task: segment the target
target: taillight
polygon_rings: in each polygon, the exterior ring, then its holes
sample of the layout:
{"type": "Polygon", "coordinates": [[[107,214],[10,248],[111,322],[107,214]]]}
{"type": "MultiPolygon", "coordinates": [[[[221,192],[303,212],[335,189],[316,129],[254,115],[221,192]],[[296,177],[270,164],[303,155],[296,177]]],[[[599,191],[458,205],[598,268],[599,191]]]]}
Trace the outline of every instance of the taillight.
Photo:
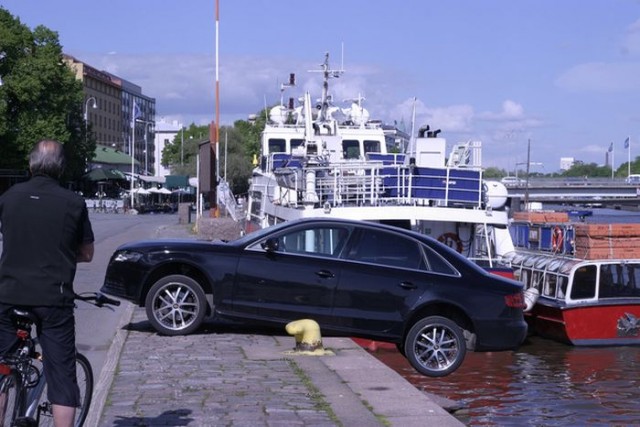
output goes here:
{"type": "Polygon", "coordinates": [[[0,364],[0,375],[9,375],[11,371],[11,369],[8,365],[4,364],[0,364]]]}
{"type": "Polygon", "coordinates": [[[505,295],[505,304],[509,307],[516,308],[520,308],[524,309],[526,307],[524,299],[524,295],[522,291],[517,293],[508,295],[505,295]]]}

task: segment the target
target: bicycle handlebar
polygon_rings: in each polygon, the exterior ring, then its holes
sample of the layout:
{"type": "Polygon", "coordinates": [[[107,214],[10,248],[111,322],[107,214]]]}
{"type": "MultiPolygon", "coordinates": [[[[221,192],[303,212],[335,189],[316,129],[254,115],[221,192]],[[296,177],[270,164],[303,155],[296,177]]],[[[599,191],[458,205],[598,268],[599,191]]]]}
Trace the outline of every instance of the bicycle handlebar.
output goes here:
{"type": "Polygon", "coordinates": [[[106,305],[118,306],[122,303],[118,300],[112,299],[101,293],[97,292],[86,292],[88,293],[75,294],[75,299],[89,303],[98,307],[103,307],[106,305]]]}

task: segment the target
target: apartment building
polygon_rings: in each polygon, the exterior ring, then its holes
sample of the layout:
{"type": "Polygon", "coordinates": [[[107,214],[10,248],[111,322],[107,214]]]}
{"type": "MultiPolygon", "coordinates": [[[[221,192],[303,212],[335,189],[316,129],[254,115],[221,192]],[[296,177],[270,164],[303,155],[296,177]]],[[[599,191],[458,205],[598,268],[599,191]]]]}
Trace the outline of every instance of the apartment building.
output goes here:
{"type": "Polygon", "coordinates": [[[97,145],[109,147],[133,157],[137,160],[135,172],[146,175],[154,175],[156,162],[155,137],[155,98],[144,95],[140,86],[107,72],[99,70],[69,55],[64,54],[64,60],[70,68],[75,72],[76,78],[82,82],[85,99],[83,110],[88,129],[95,135],[97,145]]]}

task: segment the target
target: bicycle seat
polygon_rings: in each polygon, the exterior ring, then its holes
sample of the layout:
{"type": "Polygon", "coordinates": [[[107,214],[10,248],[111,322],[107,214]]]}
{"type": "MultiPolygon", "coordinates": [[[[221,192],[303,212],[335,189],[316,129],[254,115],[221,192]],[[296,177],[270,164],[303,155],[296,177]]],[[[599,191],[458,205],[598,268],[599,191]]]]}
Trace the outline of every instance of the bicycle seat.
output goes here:
{"type": "Polygon", "coordinates": [[[11,317],[16,323],[20,323],[25,324],[29,326],[38,322],[38,318],[35,314],[30,311],[16,308],[14,308],[11,313],[11,317]]]}

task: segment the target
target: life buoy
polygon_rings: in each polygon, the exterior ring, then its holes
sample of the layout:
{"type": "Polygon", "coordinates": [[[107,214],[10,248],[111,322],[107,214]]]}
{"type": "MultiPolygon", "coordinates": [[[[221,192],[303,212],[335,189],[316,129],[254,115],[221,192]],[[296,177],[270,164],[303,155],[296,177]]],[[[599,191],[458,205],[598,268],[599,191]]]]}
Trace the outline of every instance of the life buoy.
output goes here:
{"type": "Polygon", "coordinates": [[[456,233],[448,232],[450,233],[445,233],[441,235],[437,238],[438,241],[446,245],[460,253],[462,253],[463,249],[462,241],[456,233]]]}
{"type": "Polygon", "coordinates": [[[562,229],[558,226],[555,226],[552,233],[552,248],[554,252],[558,252],[562,251],[563,245],[563,233],[562,229]]]}

